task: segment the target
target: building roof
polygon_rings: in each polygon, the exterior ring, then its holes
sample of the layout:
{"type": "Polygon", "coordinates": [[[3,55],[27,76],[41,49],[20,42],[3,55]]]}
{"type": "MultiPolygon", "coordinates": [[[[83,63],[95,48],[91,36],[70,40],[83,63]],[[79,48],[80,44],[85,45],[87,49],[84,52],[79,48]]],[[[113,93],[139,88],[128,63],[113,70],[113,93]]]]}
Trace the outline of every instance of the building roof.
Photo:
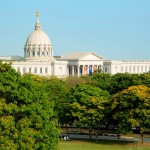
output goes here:
{"type": "Polygon", "coordinates": [[[91,54],[100,59],[104,59],[104,58],[98,55],[93,52],[75,52],[73,53],[72,53],[66,56],[64,56],[61,58],[59,59],[64,60],[80,60],[85,57],[91,54]]]}

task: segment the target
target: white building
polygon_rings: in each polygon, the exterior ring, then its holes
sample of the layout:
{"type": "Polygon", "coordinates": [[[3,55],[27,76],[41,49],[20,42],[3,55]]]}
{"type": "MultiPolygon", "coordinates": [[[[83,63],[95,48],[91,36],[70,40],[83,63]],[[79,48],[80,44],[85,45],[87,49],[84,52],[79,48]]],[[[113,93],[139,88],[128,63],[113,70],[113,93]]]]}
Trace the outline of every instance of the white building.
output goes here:
{"type": "Polygon", "coordinates": [[[38,17],[36,22],[35,29],[28,37],[24,47],[24,60],[22,61],[13,61],[12,66],[15,69],[22,74],[26,73],[30,73],[35,74],[42,76],[56,76],[60,78],[68,76],[67,67],[68,62],[66,61],[56,60],[53,56],[53,50],[52,45],[49,38],[46,33],[42,31],[40,23],[38,17]]]}
{"type": "Polygon", "coordinates": [[[28,37],[24,47],[24,60],[20,61],[13,61],[12,66],[15,70],[21,73],[21,74],[28,73],[36,74],[42,76],[56,76],[60,78],[65,77],[71,75],[78,75],[76,76],[86,75],[93,72],[94,71],[103,69],[103,62],[104,58],[101,57],[94,53],[90,52],[83,52],[73,53],[67,56],[61,57],[57,56],[53,58],[53,48],[50,40],[46,33],[42,31],[40,23],[38,17],[36,22],[35,29],[28,37]]]}
{"type": "MultiPolygon", "coordinates": [[[[60,78],[65,77],[71,75],[76,75],[78,76],[87,75],[97,70],[112,74],[129,72],[127,73],[142,73],[149,72],[150,70],[150,61],[121,61],[107,60],[100,56],[92,52],[83,52],[73,53],[69,55],[62,57],[56,56],[55,58],[53,55],[53,48],[50,40],[46,33],[42,31],[40,23],[38,18],[37,16],[37,21],[35,27],[35,29],[28,37],[24,47],[24,59],[19,61],[13,61],[12,63],[12,67],[22,74],[26,73],[30,73],[35,74],[42,76],[56,76],[60,78]]],[[[5,57],[0,57],[0,59],[4,60],[10,60],[10,56],[9,58],[5,57]]]]}
{"type": "Polygon", "coordinates": [[[103,64],[103,68],[104,72],[112,74],[121,73],[131,73],[138,74],[150,72],[150,61],[120,61],[108,60],[104,60],[103,64]]]}

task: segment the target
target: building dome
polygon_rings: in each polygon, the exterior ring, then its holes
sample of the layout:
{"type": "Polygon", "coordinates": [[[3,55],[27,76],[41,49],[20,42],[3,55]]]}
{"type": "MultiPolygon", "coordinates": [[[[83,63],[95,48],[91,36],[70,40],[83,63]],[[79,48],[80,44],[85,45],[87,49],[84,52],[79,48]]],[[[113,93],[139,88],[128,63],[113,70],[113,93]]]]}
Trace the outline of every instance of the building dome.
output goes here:
{"type": "Polygon", "coordinates": [[[52,45],[48,36],[44,31],[42,31],[40,23],[38,17],[37,19],[37,23],[36,21],[35,29],[28,37],[24,47],[24,56],[26,60],[50,60],[54,59],[53,56],[53,54],[52,45]]]}
{"type": "Polygon", "coordinates": [[[25,46],[26,44],[26,46],[33,45],[40,45],[38,46],[42,45],[46,45],[50,46],[51,44],[51,43],[46,33],[41,30],[38,31],[36,30],[32,32],[27,39],[25,46]]]}

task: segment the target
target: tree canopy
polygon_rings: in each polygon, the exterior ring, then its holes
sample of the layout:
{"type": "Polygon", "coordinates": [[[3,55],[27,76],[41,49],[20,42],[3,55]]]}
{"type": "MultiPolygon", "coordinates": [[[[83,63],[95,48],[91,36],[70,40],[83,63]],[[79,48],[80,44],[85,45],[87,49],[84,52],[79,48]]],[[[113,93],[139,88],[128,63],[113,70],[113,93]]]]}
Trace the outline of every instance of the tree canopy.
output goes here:
{"type": "Polygon", "coordinates": [[[18,73],[16,73],[14,69],[13,70],[9,64],[4,64],[0,63],[0,107],[0,149],[19,149],[17,150],[24,149],[41,149],[45,150],[49,149],[52,150],[57,149],[58,137],[57,120],[54,116],[53,107],[54,109],[54,103],[49,99],[48,95],[42,87],[42,84],[36,82],[30,78],[25,78],[18,73]]]}
{"type": "Polygon", "coordinates": [[[141,133],[145,133],[144,132],[149,130],[150,124],[150,88],[144,85],[139,85],[137,86],[130,86],[129,88],[122,91],[116,94],[112,97],[112,103],[111,107],[112,111],[112,116],[116,125],[118,129],[118,132],[123,133],[124,133],[128,132],[132,130],[132,128],[138,127],[139,128],[141,133]]]}

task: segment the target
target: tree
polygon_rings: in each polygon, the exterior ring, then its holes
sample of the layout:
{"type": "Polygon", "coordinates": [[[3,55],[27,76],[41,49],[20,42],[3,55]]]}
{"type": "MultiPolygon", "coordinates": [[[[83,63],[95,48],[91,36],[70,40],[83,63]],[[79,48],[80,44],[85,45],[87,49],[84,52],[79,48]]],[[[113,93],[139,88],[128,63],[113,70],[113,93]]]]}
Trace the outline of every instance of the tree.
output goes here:
{"type": "Polygon", "coordinates": [[[54,116],[53,107],[54,109],[54,103],[50,101],[47,94],[43,88],[42,83],[36,82],[32,79],[23,77],[13,69],[11,67],[9,64],[4,64],[0,63],[0,81],[1,79],[0,88],[0,145],[0,149],[14,149],[18,150],[23,149],[31,149],[29,150],[36,149],[48,149],[52,150],[57,149],[58,141],[58,135],[59,133],[57,127],[57,120],[54,116]]]}
{"type": "Polygon", "coordinates": [[[91,85],[96,86],[94,87],[99,87],[101,89],[109,91],[109,90],[111,86],[111,75],[109,74],[104,73],[100,73],[98,74],[94,74],[92,77],[90,82],[88,83],[91,85]]]}
{"type": "Polygon", "coordinates": [[[68,88],[71,90],[77,86],[78,85],[84,84],[89,82],[91,79],[91,77],[89,76],[80,76],[82,77],[74,76],[68,76],[65,80],[65,82],[68,88]]]}
{"type": "Polygon", "coordinates": [[[140,76],[137,74],[122,73],[118,73],[114,75],[111,77],[111,80],[110,93],[113,94],[120,92],[125,89],[126,89],[130,86],[137,85],[141,85],[142,83],[140,76]]]}
{"type": "MultiPolygon", "coordinates": [[[[140,131],[143,138],[143,136],[144,132],[149,130],[150,126],[150,88],[146,87],[148,86],[141,85],[137,85],[139,86],[132,86],[114,95],[111,102],[112,104],[112,116],[117,127],[119,133],[125,133],[131,131],[133,127],[134,128],[136,127],[140,128],[140,131]]],[[[142,142],[143,144],[143,140],[142,138],[142,142]]]]}
{"type": "Polygon", "coordinates": [[[55,115],[58,119],[59,125],[61,126],[65,125],[68,133],[68,124],[70,124],[71,125],[73,121],[72,122],[72,117],[68,114],[69,110],[69,104],[70,90],[66,84],[65,81],[62,80],[55,77],[51,77],[53,78],[45,78],[43,79],[43,83],[45,90],[48,94],[51,100],[52,101],[53,101],[55,105],[54,104],[54,109],[55,115]]]}
{"type": "Polygon", "coordinates": [[[79,126],[82,127],[86,127],[89,129],[90,139],[91,137],[91,133],[92,129],[97,128],[103,119],[104,115],[105,103],[108,101],[109,97],[109,93],[106,91],[99,89],[101,88],[94,87],[90,85],[85,84],[83,85],[77,86],[74,90],[72,98],[70,102],[71,103],[70,108],[71,113],[74,118],[79,126]]]}
{"type": "Polygon", "coordinates": [[[143,84],[149,87],[150,87],[150,74],[148,73],[144,73],[146,74],[141,74],[140,76],[142,83],[143,84]]]}

